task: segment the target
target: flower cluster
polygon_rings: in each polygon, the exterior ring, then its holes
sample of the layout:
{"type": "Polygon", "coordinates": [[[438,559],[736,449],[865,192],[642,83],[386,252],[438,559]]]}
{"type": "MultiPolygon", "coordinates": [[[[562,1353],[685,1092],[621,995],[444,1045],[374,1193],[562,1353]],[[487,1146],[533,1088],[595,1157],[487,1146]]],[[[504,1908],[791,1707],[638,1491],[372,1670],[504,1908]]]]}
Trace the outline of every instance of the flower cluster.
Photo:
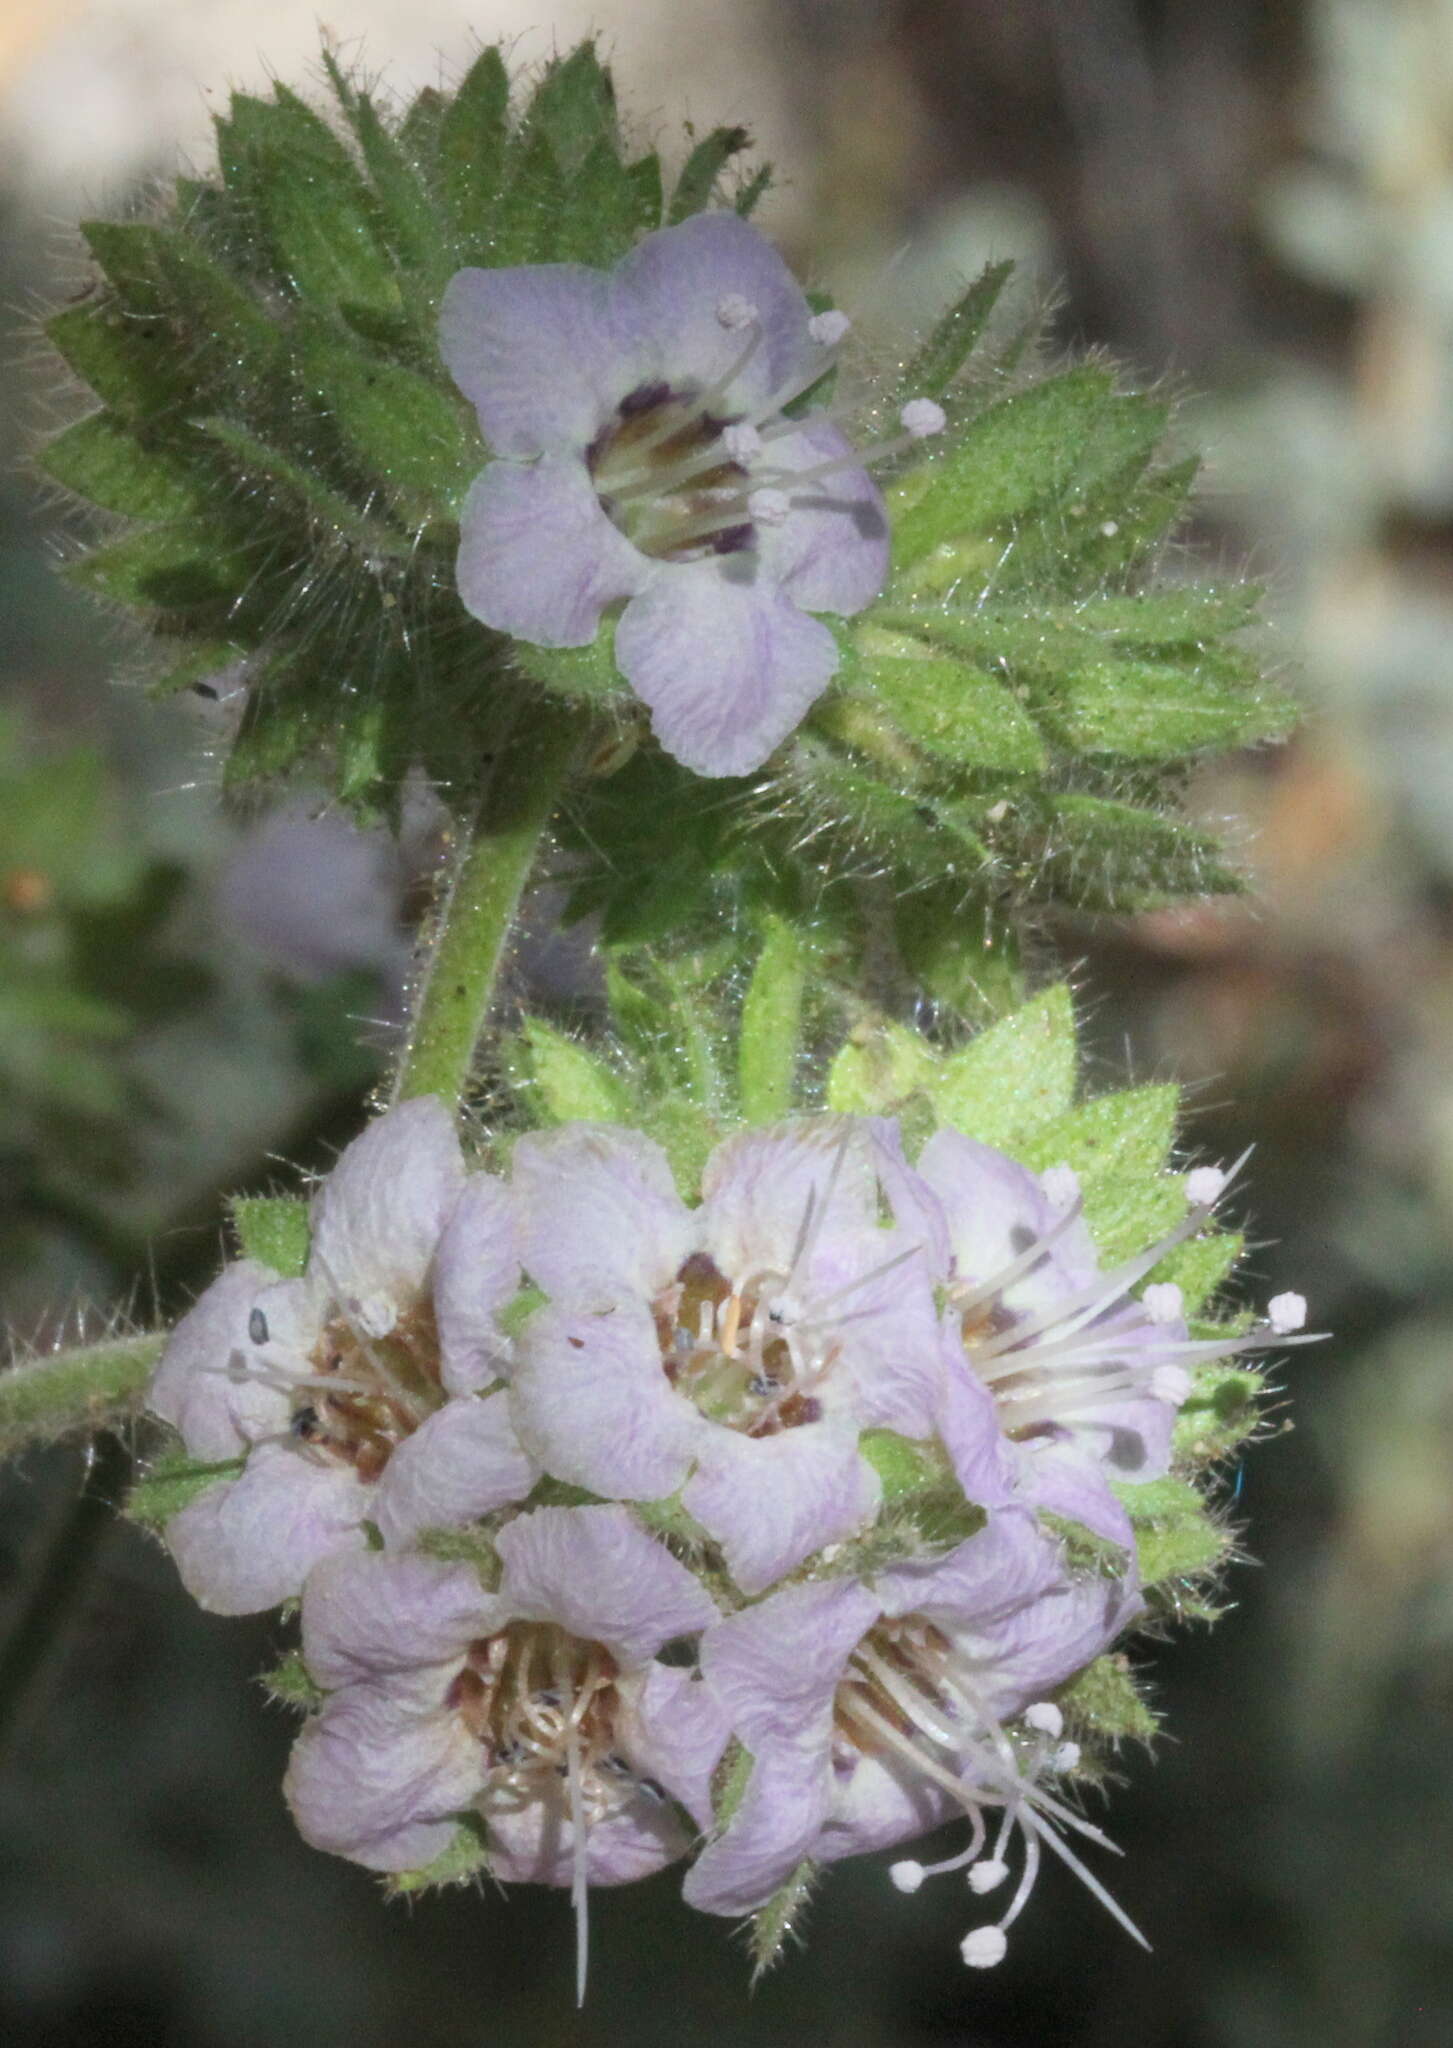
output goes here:
{"type": "Polygon", "coordinates": [[[1016,1840],[1021,1872],[1003,1912],[963,1941],[969,1965],[995,1963],[1048,1848],[1125,1921],[1070,1840],[1105,1841],[1073,1802],[1079,1752],[1058,1697],[1143,1611],[1134,1536],[1122,1494],[1171,1470],[1173,1425],[1203,1363],[1295,1330],[1305,1305],[1285,1294],[1250,1334],[1192,1336],[1175,1285],[1147,1279],[1176,1243],[1204,1229],[1225,1177],[1192,1176],[1182,1225],[1119,1267],[1103,1270],[1067,1166],[1040,1175],[954,1130],[939,1130],[911,1165],[891,1120],[830,1114],[736,1134],[714,1151],[694,1206],[681,1197],[660,1147],[626,1127],[576,1123],[517,1139],[506,1179],[467,1169],[444,1107],[430,1097],[389,1112],[347,1149],[314,1197],[306,1271],[288,1280],[247,1259],[230,1266],[175,1331],[150,1400],[217,1477],[166,1526],[184,1580],[204,1605],[235,1614],[301,1598],[301,1656],[320,1701],[295,1747],[286,1793],[307,1840],[383,1873],[427,1871],[467,1836],[495,1877],[572,1887],[583,1941],[587,1887],[630,1881],[695,1851],[685,1896],[713,1914],[754,1913],[810,1866],[908,1841],[957,1818],[968,1844],[944,1863],[895,1862],[900,1889],[961,1868],[976,1896],[1007,1884],[1016,1840]]]}
{"type": "MultiPolygon", "coordinates": [[[[593,642],[606,609],[624,601],[613,639],[616,665],[648,707],[659,742],[685,766],[708,777],[749,773],[793,730],[839,666],[837,640],[815,613],[857,614],[878,594],[888,569],[889,533],[883,501],[860,456],[825,410],[789,411],[826,381],[850,323],[840,312],[815,313],[771,243],[735,213],[709,212],[649,235],[610,273],[573,262],[460,271],[441,306],[440,350],[496,458],[474,482],[462,514],[457,586],[467,610],[494,629],[548,648],[577,647],[593,642]]],[[[902,435],[871,452],[877,461],[944,427],[942,409],[921,397],[901,409],[902,435]]]]}

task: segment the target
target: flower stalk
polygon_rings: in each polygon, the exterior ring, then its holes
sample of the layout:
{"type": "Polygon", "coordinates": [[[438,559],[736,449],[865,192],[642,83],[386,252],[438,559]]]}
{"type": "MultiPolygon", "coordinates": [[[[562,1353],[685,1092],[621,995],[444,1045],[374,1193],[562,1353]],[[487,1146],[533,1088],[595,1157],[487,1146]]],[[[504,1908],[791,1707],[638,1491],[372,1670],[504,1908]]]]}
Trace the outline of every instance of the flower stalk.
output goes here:
{"type": "Polygon", "coordinates": [[[167,1339],[163,1332],[147,1332],[89,1345],[12,1366],[0,1374],[0,1456],[8,1455],[29,1441],[55,1439],[78,1428],[101,1429],[135,1413],[167,1339]]]}

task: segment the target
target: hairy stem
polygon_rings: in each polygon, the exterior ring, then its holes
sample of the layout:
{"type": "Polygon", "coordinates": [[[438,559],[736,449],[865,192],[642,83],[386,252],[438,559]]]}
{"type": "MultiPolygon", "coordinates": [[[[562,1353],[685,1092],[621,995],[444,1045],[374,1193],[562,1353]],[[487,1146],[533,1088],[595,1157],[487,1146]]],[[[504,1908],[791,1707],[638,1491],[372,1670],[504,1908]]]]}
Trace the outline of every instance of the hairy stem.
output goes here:
{"type": "Polygon", "coordinates": [[[579,714],[536,703],[523,712],[491,767],[438,908],[434,935],[392,1095],[393,1102],[433,1093],[456,1105],[465,1091],[476,1047],[494,995],[499,967],[535,854],[583,735],[579,714]]]}
{"type": "Polygon", "coordinates": [[[52,1440],[77,1428],[100,1429],[134,1414],[166,1340],[163,1332],[151,1332],[67,1350],[32,1362],[13,1365],[0,1372],[0,1457],[33,1440],[52,1440]]]}

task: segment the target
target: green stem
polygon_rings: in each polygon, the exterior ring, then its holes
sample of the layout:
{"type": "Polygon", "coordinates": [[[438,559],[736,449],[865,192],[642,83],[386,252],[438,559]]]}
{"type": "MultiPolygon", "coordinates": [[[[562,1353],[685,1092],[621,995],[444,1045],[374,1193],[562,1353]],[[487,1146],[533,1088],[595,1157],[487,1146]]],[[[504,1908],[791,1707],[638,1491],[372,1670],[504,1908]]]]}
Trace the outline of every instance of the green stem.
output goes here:
{"type": "Polygon", "coordinates": [[[536,703],[523,712],[490,771],[438,910],[435,936],[394,1088],[393,1102],[433,1093],[456,1105],[465,1091],[476,1047],[493,998],[499,966],[541,837],[553,812],[566,774],[584,737],[580,714],[536,703]]]}
{"type": "Polygon", "coordinates": [[[151,1332],[65,1351],[0,1371],[0,1458],[9,1454],[29,1440],[51,1440],[79,1428],[99,1430],[134,1413],[165,1344],[165,1333],[151,1332]]]}

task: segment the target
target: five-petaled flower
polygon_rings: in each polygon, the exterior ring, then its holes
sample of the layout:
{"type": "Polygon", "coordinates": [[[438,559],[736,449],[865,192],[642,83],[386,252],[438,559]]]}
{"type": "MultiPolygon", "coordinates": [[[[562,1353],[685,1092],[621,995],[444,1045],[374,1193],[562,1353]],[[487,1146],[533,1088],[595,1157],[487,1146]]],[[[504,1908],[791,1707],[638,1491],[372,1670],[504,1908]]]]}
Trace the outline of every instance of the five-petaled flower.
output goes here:
{"type": "MultiPolygon", "coordinates": [[[[443,359],[478,416],[494,457],[470,489],[462,517],[457,583],[466,609],[492,628],[547,647],[578,647],[593,641],[606,608],[625,601],[615,632],[615,662],[650,712],[659,742],[687,767],[710,777],[750,773],[790,734],[838,668],[833,631],[812,613],[855,615],[879,592],[887,569],[889,532],[879,491],[844,435],[823,410],[787,411],[826,377],[847,323],[840,316],[816,315],[772,244],[735,213],[709,212],[649,235],[610,273],[574,263],[460,271],[446,290],[439,323],[443,359]]],[[[909,438],[935,431],[942,413],[905,418],[909,438]]]]}

